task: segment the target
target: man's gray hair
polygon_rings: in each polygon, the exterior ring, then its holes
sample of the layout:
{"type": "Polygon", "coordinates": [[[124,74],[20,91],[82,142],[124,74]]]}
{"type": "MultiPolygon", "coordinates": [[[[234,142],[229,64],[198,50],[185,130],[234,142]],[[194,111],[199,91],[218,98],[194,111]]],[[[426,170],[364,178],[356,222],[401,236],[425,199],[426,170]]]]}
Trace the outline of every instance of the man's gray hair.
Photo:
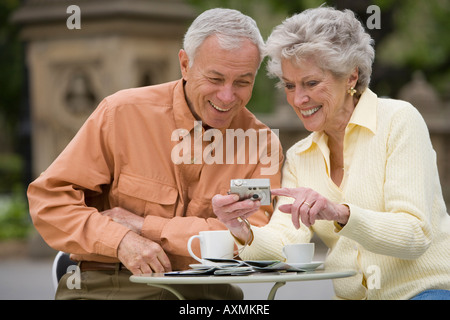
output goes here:
{"type": "Polygon", "coordinates": [[[247,38],[258,47],[260,54],[260,63],[264,57],[264,42],[256,23],[251,17],[247,16],[236,10],[232,9],[215,8],[207,10],[197,17],[191,25],[185,35],[183,47],[187,54],[191,66],[195,58],[196,51],[207,38],[212,35],[216,35],[222,48],[229,50],[239,48],[243,39],[247,38]]]}
{"type": "Polygon", "coordinates": [[[357,67],[359,71],[359,77],[355,88],[360,94],[369,86],[375,54],[373,46],[374,42],[351,10],[342,11],[326,7],[320,7],[306,10],[287,19],[273,30],[266,43],[266,52],[269,57],[267,68],[269,75],[282,78],[281,59],[294,59],[298,63],[310,57],[321,69],[329,71],[338,77],[347,76],[357,67]]]}

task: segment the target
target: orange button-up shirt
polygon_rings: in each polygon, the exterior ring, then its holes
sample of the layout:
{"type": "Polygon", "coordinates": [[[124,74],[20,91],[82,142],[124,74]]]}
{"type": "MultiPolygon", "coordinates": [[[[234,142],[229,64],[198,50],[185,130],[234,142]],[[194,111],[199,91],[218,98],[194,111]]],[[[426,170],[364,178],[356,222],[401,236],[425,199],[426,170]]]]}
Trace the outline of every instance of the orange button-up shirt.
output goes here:
{"type": "MultiPolygon", "coordinates": [[[[98,212],[115,207],[121,207],[145,218],[141,235],[160,244],[168,255],[174,270],[187,268],[194,261],[186,250],[189,237],[203,230],[224,229],[212,211],[211,200],[215,194],[225,194],[229,189],[230,179],[269,178],[273,189],[280,186],[280,170],[284,156],[277,138],[277,146],[269,149],[268,156],[276,156],[276,161],[251,161],[248,152],[243,163],[238,152],[231,157],[225,150],[227,137],[223,129],[223,144],[218,144],[220,137],[204,138],[206,130],[197,123],[188,106],[184,94],[183,81],[179,80],[161,85],[124,90],[105,98],[61,154],[29,187],[28,194],[31,216],[35,226],[47,243],[55,249],[71,253],[72,259],[106,262],[118,262],[117,251],[120,242],[129,229],[98,212]],[[223,146],[224,154],[222,164],[217,160],[212,163],[206,157],[221,155],[217,146],[223,146]],[[275,170],[267,170],[272,175],[265,176],[262,169],[276,166],[275,170]],[[181,148],[186,141],[190,141],[191,148],[181,148]],[[188,157],[192,160],[178,162],[188,157]]],[[[256,119],[247,109],[243,109],[233,120],[229,129],[255,130],[267,132],[268,128],[256,119]]],[[[248,220],[254,225],[267,224],[272,207],[263,207],[248,220]]],[[[240,146],[236,142],[235,151],[240,146]]],[[[269,131],[269,135],[276,136],[269,131]]]]}

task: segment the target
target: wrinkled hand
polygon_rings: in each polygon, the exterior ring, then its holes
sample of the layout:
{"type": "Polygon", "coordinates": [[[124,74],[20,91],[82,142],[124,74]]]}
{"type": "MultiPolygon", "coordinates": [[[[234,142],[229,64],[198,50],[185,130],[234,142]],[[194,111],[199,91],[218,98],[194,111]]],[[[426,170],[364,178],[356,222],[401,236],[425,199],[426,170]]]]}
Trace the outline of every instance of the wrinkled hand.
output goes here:
{"type": "Polygon", "coordinates": [[[163,249],[160,245],[148,239],[138,235],[135,233],[130,231],[124,237],[119,245],[118,252],[118,258],[125,266],[129,270],[134,274],[149,273],[161,273],[171,271],[171,266],[170,261],[163,249]]]}
{"type": "Polygon", "coordinates": [[[141,236],[140,235],[144,222],[144,218],[120,207],[117,207],[101,212],[101,214],[109,217],[114,221],[126,227],[131,230],[124,237],[118,247],[118,258],[126,267],[129,270],[134,274],[158,272],[166,272],[171,270],[171,265],[169,259],[161,246],[155,242],[141,236]]]}
{"type": "Polygon", "coordinates": [[[313,225],[316,220],[325,220],[336,221],[344,225],[347,223],[350,214],[348,206],[334,203],[313,190],[309,188],[282,188],[271,190],[272,195],[292,197],[296,200],[291,204],[285,204],[278,207],[280,211],[291,214],[293,223],[296,228],[300,228],[300,220],[305,226],[309,227],[313,225]]]}
{"type": "Polygon", "coordinates": [[[234,194],[228,195],[223,195],[217,194],[212,199],[212,204],[213,210],[219,221],[226,225],[227,227],[236,237],[244,242],[249,238],[249,231],[246,225],[242,220],[246,219],[260,209],[260,201],[247,200],[239,201],[239,196],[234,194]]]}

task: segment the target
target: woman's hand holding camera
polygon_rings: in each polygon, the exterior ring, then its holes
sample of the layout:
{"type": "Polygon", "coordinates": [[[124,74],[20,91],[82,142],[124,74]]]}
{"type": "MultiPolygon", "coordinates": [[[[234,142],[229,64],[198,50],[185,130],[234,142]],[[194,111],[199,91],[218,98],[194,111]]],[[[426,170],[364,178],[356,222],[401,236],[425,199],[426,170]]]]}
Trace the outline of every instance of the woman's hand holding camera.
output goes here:
{"type": "Polygon", "coordinates": [[[250,231],[243,220],[246,219],[254,213],[260,208],[260,201],[256,200],[257,201],[246,199],[248,200],[239,201],[239,197],[237,194],[223,195],[217,194],[212,199],[212,204],[213,210],[218,219],[231,231],[234,236],[242,242],[245,243],[250,236],[250,231]]]}

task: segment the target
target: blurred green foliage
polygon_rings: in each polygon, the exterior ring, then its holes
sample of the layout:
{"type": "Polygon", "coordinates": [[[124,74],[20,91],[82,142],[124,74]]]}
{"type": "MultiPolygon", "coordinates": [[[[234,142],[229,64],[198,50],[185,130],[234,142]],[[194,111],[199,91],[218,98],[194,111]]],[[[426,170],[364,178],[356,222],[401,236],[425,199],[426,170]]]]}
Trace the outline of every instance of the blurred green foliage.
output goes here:
{"type": "Polygon", "coordinates": [[[446,0],[429,0],[425,1],[419,0],[402,0],[398,1],[390,0],[377,0],[382,4],[393,9],[394,30],[389,34],[379,46],[378,53],[379,60],[385,64],[397,67],[407,68],[412,73],[416,70],[422,70],[426,75],[428,80],[438,91],[443,96],[450,98],[449,94],[450,90],[450,38],[449,34],[450,30],[450,1],[446,0]]]}
{"type": "Polygon", "coordinates": [[[11,194],[0,196],[0,240],[26,238],[32,229],[32,225],[28,213],[28,209],[27,202],[25,198],[25,193],[21,187],[16,187],[11,194]]]}
{"type": "Polygon", "coordinates": [[[14,238],[25,238],[29,233],[32,228],[30,218],[28,212],[28,205],[22,180],[23,165],[23,161],[19,154],[0,154],[0,237],[0,241],[2,240],[14,238]]]}
{"type": "Polygon", "coordinates": [[[16,154],[0,154],[0,194],[10,193],[16,188],[22,185],[22,174],[24,165],[23,160],[20,155],[16,154]]]}

